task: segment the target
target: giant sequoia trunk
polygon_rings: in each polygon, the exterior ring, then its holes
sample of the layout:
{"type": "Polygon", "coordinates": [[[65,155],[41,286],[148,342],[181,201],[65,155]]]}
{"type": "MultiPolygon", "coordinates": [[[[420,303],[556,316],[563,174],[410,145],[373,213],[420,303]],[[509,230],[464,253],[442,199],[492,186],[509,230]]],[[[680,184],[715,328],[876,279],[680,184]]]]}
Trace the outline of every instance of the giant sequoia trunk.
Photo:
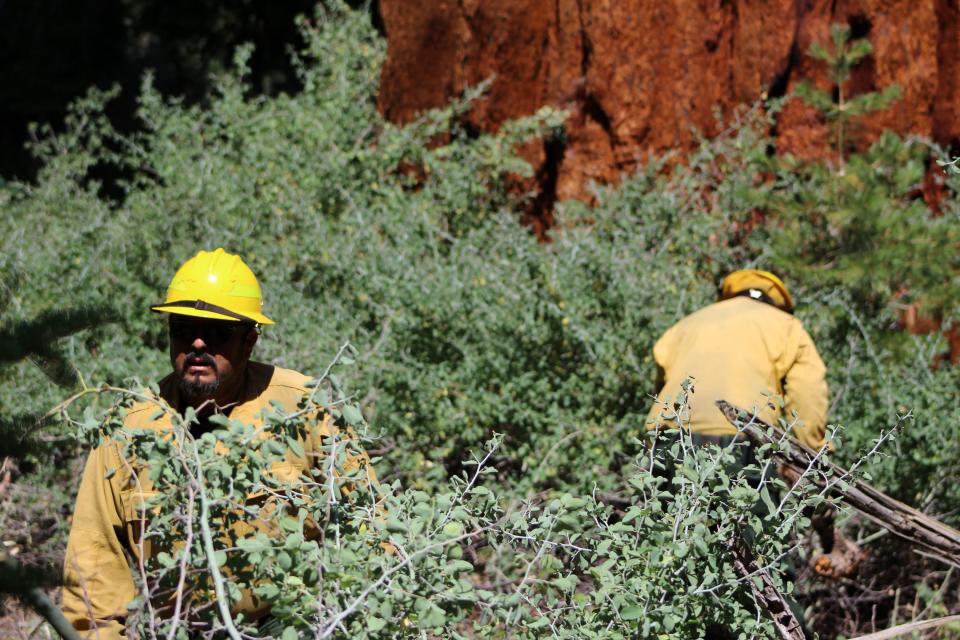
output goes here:
{"type": "MultiPolygon", "coordinates": [[[[805,54],[812,42],[829,43],[829,25],[834,22],[850,25],[853,37],[867,37],[875,52],[855,69],[848,87],[854,94],[900,84],[903,96],[892,108],[863,119],[861,145],[866,144],[884,128],[932,137],[940,143],[952,143],[960,132],[960,26],[957,0],[553,0],[379,0],[389,49],[382,79],[380,105],[386,117],[403,123],[422,110],[441,105],[470,85],[495,75],[489,96],[471,112],[472,125],[490,131],[509,118],[527,114],[547,103],[570,110],[565,145],[527,150],[545,194],[540,201],[547,210],[555,198],[584,197],[589,181],[611,182],[621,171],[633,169],[650,154],[695,145],[694,128],[709,135],[717,132],[713,109],[728,111],[736,105],[755,101],[764,92],[782,96],[804,78],[821,87],[829,87],[824,65],[805,54]]],[[[828,126],[810,109],[795,101],[782,114],[777,129],[778,149],[809,157],[828,154],[828,126]]]]}

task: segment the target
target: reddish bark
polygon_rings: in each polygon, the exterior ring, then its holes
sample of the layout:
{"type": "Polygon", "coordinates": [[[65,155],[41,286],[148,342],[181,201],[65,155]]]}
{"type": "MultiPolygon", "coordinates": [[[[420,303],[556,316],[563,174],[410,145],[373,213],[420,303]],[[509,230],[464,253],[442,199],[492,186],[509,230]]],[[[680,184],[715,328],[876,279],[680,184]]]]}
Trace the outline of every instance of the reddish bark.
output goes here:
{"type": "MultiPolygon", "coordinates": [[[[737,105],[755,101],[764,92],[782,96],[803,79],[827,88],[826,67],[806,54],[812,41],[828,42],[831,22],[850,24],[854,37],[868,37],[875,53],[855,68],[848,86],[851,93],[880,90],[896,82],[903,97],[889,109],[862,119],[854,141],[863,148],[885,128],[931,137],[943,145],[960,140],[960,11],[957,0],[560,0],[549,2],[538,0],[380,0],[389,53],[382,75],[380,108],[391,121],[407,122],[420,111],[443,104],[467,87],[495,75],[489,94],[469,115],[469,123],[480,130],[494,130],[507,119],[528,114],[548,103],[571,111],[563,146],[530,145],[523,152],[534,165],[539,193],[533,216],[547,216],[554,201],[570,198],[589,199],[589,182],[610,183],[623,171],[631,171],[652,154],[695,146],[697,130],[709,136],[717,132],[714,109],[727,113],[737,105]]],[[[810,108],[795,100],[783,111],[777,128],[778,148],[806,158],[831,154],[829,126],[810,108]]]]}
{"type": "Polygon", "coordinates": [[[899,308],[899,323],[903,329],[912,334],[925,334],[941,332],[947,342],[947,350],[935,358],[936,362],[947,361],[954,365],[960,362],[960,327],[954,325],[945,328],[941,319],[927,316],[918,305],[911,303],[899,308]]]}

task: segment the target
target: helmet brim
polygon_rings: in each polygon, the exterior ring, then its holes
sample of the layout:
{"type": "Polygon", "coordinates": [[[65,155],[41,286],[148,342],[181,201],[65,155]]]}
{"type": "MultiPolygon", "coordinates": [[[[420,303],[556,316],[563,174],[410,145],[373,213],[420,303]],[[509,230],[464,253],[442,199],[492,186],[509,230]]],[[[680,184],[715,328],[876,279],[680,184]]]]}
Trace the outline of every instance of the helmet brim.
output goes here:
{"type": "MultiPolygon", "coordinates": [[[[151,311],[159,313],[167,313],[191,317],[220,320],[234,322],[240,322],[244,321],[237,318],[221,314],[213,311],[180,306],[171,306],[163,304],[150,306],[151,311]]],[[[248,313],[244,315],[245,320],[262,325],[274,324],[274,321],[262,314],[256,313],[248,313]]]]}

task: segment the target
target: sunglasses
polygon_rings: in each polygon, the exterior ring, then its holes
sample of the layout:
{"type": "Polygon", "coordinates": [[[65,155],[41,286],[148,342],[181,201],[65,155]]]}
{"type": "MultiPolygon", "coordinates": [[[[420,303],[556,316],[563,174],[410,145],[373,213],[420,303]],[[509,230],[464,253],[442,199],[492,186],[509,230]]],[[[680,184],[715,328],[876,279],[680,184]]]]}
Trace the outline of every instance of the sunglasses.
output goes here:
{"type": "Polygon", "coordinates": [[[188,342],[199,336],[208,346],[221,345],[229,341],[237,334],[246,332],[253,328],[249,323],[232,323],[228,324],[200,323],[177,321],[169,323],[169,335],[171,339],[188,342]]]}

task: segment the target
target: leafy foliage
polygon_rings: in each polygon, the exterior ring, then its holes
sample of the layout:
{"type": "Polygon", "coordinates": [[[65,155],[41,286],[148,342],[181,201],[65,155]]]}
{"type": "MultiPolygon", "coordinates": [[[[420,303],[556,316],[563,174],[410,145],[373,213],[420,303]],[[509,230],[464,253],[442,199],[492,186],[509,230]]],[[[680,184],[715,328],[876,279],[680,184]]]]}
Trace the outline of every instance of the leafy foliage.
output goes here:
{"type": "Polygon", "coordinates": [[[630,464],[624,509],[568,493],[523,500],[501,493],[490,464],[502,443],[498,435],[486,444],[484,455],[468,461],[463,472],[432,492],[368,485],[364,466],[356,467],[357,439],[333,434],[325,440],[322,463],[292,480],[271,472],[314,426],[311,416],[326,412],[366,433],[365,423],[331,378],[318,379],[295,413],[268,415],[266,431],[221,417],[218,429],[197,439],[189,434],[193,411],[182,416],[168,407],[174,431],[125,430],[122,408],[150,391],[85,388],[84,393],[117,392],[121,411],[110,411],[105,421],[70,419],[70,402],[61,407],[64,417],[95,443],[102,435],[124,444],[136,487],[149,486],[139,507],[144,531],[135,545],[146,562],[139,566],[135,625],[141,637],[188,638],[188,624],[235,633],[258,633],[258,626],[228,613],[244,598],[271,609],[278,637],[413,637],[428,633],[442,637],[537,638],[546,633],[565,638],[704,636],[711,628],[735,629],[741,639],[771,634],[770,622],[758,614],[750,592],[753,578],[763,576],[789,592],[784,558],[808,523],[806,509],[822,503],[824,494],[786,485],[774,474],[768,446],[758,450],[758,462],[743,466],[743,444],[697,449],[686,432],[673,432],[630,464]],[[760,566],[753,575],[737,570],[733,543],[745,545],[760,566]]]}
{"type": "MultiPolygon", "coordinates": [[[[748,513],[761,497],[721,452],[663,448],[660,463],[692,470],[667,481],[649,472],[644,422],[653,389],[652,344],[674,321],[715,298],[715,283],[728,271],[746,266],[779,269],[800,301],[799,312],[830,368],[831,421],[845,425],[834,457],[848,466],[909,408],[915,416],[888,456],[868,466],[879,488],[954,521],[959,498],[958,413],[950,392],[958,383],[956,368],[931,365],[943,342],[892,332],[903,295],[949,324],[957,301],[957,178],[949,178],[938,218],[916,197],[925,162],[937,149],[886,134],[866,153],[852,155],[844,173],[768,153],[777,103],[735,113],[726,132],[671,168],[656,160],[616,186],[596,189],[596,206],[562,202],[550,243],[541,243],[516,222],[527,195],[510,188],[510,174],[531,172],[515,151],[525,139],[562,135],[563,114],[548,108],[487,135],[463,130],[459,117],[483,88],[402,128],[382,120],[375,101],[384,45],[364,16],[340,7],[300,21],[306,44],[294,60],[305,90],[295,95],[257,96],[244,81],[250,50],[239,50],[234,71],[219,78],[214,96],[202,107],[163,97],[146,78],[140,98],[141,134],[120,134],[102,112],[112,93],[94,91],[75,105],[65,133],[46,132],[35,148],[44,166],[36,182],[0,187],[0,285],[11,295],[1,308],[3,321],[33,316],[74,301],[118,306],[122,324],[95,327],[64,340],[63,350],[86,379],[133,389],[131,378],[156,379],[168,371],[163,322],[148,314],[177,265],[201,248],[222,246],[245,257],[261,279],[268,314],[280,322],[261,336],[257,358],[309,372],[322,371],[346,339],[357,347],[356,365],[339,373],[356,395],[342,399],[370,424],[365,445],[376,456],[389,518],[381,522],[362,501],[343,508],[340,540],[325,534],[323,544],[251,545],[235,561],[271,575],[280,591],[265,593],[293,630],[323,629],[404,557],[418,556],[364,596],[371,615],[343,617],[350,633],[388,636],[432,630],[492,637],[621,633],[697,635],[716,622],[759,636],[770,632],[743,584],[731,578],[726,533],[753,529],[755,548],[784,589],[791,578],[780,557],[806,525],[798,516],[787,529],[748,513]],[[106,197],[93,175],[106,163],[126,177],[120,197],[106,197]],[[329,607],[300,620],[293,603],[315,602],[320,595],[329,607]],[[344,579],[308,584],[307,567],[327,569],[344,579]],[[680,554],[674,530],[704,542],[680,554]],[[454,523],[473,536],[452,544],[454,523]],[[391,556],[379,544],[387,540],[403,553],[391,556]]],[[[42,413],[63,393],[30,362],[1,370],[0,405],[42,413]]],[[[91,392],[73,405],[92,432],[111,403],[91,392]]],[[[162,503],[157,536],[176,531],[188,501],[162,503]]],[[[194,443],[211,488],[222,487],[208,442],[194,443]]],[[[326,527],[322,492],[298,507],[326,527]]],[[[260,450],[260,460],[227,460],[238,469],[267,464],[274,453],[260,450]]],[[[217,437],[246,443],[244,429],[225,425],[217,437]]],[[[797,600],[815,610],[815,585],[807,584],[797,600]]],[[[147,460],[158,450],[146,439],[134,442],[147,460]]],[[[202,550],[187,557],[193,568],[210,561],[202,550]]],[[[157,581],[176,569],[154,566],[157,581]]],[[[798,511],[811,496],[795,496],[798,511]]]]}

